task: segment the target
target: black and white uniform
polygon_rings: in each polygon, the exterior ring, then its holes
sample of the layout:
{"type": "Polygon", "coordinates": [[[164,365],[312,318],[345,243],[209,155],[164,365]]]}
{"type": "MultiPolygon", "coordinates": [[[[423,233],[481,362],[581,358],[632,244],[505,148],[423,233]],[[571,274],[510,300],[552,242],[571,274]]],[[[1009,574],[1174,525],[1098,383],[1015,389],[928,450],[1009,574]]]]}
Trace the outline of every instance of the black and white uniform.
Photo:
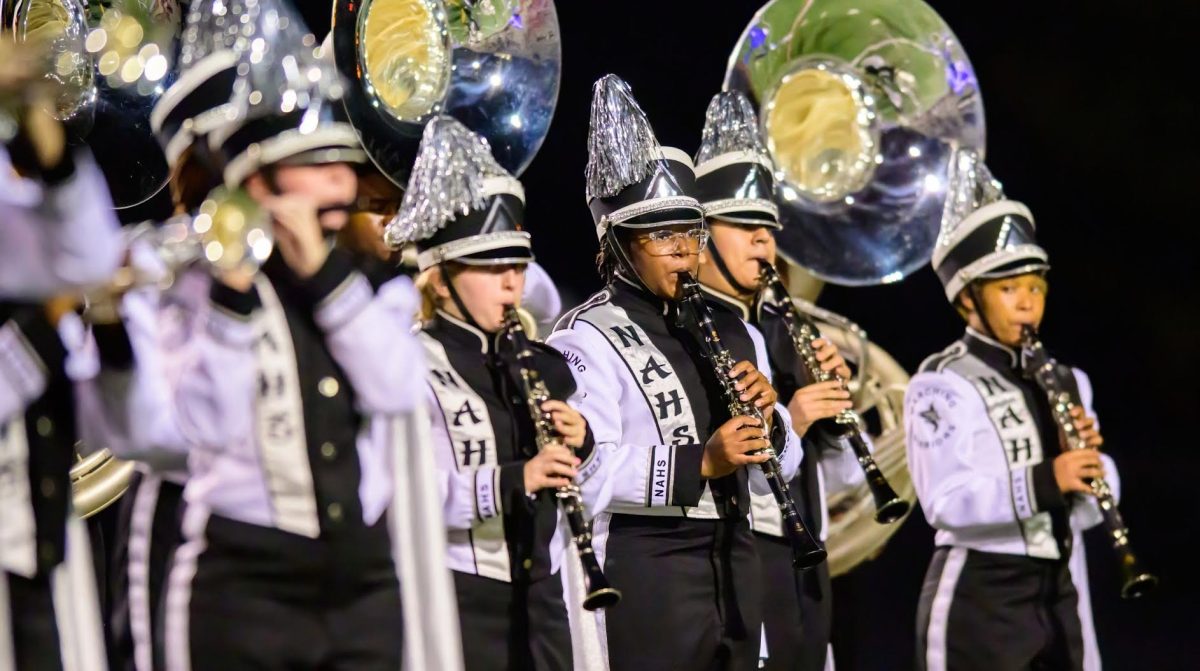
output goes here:
{"type": "Polygon", "coordinates": [[[103,345],[98,351],[80,320],[73,313],[62,317],[56,330],[46,319],[42,306],[0,303],[0,669],[103,669],[107,667],[96,578],[87,528],[73,513],[69,470],[75,461],[76,441],[82,437],[80,429],[102,420],[76,404],[75,381],[103,364],[127,368],[133,364],[127,341],[120,326],[96,334],[103,345]]]}
{"type": "MultiPolygon", "coordinates": [[[[137,362],[137,373],[127,380],[112,379],[86,388],[80,393],[92,393],[106,410],[107,425],[116,429],[101,440],[118,458],[135,461],[135,472],[122,499],[110,551],[111,569],[108,573],[110,668],[143,671],[165,668],[162,620],[166,581],[174,551],[182,542],[183,492],[187,477],[188,442],[179,425],[174,400],[184,374],[195,364],[208,306],[209,279],[207,269],[193,268],[180,271],[169,289],[163,292],[152,286],[135,288],[124,296],[120,307],[137,362]]],[[[135,267],[146,273],[162,272],[151,250],[136,246],[131,250],[135,267]]]]}
{"type": "MultiPolygon", "coordinates": [[[[589,512],[595,511],[593,547],[611,584],[624,593],[620,605],[596,617],[609,668],[756,669],[762,620],[758,559],[747,516],[751,491],[770,492],[759,469],[743,469],[720,479],[705,480],[699,475],[703,448],[713,431],[729,418],[726,401],[690,330],[677,323],[676,308],[618,276],[610,286],[565,316],[547,342],[564,353],[578,383],[578,405],[595,437],[596,449],[581,467],[579,478],[589,512]]],[[[765,374],[770,369],[761,337],[730,312],[713,311],[720,338],[736,360],[751,360],[765,374]]],[[[795,475],[803,453],[783,406],[777,406],[771,437],[788,479],[795,475]]]]}
{"type": "MultiPolygon", "coordinates": [[[[933,671],[948,669],[1098,669],[1100,664],[1091,617],[1082,531],[1103,521],[1094,497],[1062,494],[1055,481],[1052,460],[1059,452],[1059,433],[1043,391],[1021,374],[1018,352],[968,328],[964,338],[924,362],[907,390],[905,408],[908,465],[926,518],[936,530],[936,550],[924,584],[918,614],[918,668],[933,671]]],[[[1082,371],[1073,370],[1087,414],[1094,416],[1090,383],[1082,371]]],[[[1119,480],[1113,461],[1102,453],[1108,481],[1119,494],[1119,480]]]]}
{"type": "Polygon", "coordinates": [[[268,259],[251,292],[241,293],[213,281],[206,331],[196,365],[184,378],[178,391],[179,422],[195,443],[190,453],[183,544],[176,553],[168,586],[166,624],[167,666],[172,669],[295,668],[394,669],[400,665],[401,606],[385,510],[392,501],[392,453],[399,449],[391,416],[411,411],[419,401],[423,355],[410,327],[416,301],[408,278],[399,278],[375,290],[344,253],[335,249],[315,276],[302,281],[275,255],[268,259]]]}
{"type": "MultiPolygon", "coordinates": [[[[532,497],[525,494],[524,464],[537,453],[533,424],[518,382],[513,353],[495,337],[440,311],[420,335],[429,369],[427,396],[433,423],[433,441],[445,493],[444,513],[448,531],[448,557],[454,574],[467,670],[504,669],[572,669],[571,638],[558,568],[564,542],[558,530],[559,505],[553,491],[544,490],[532,497]]],[[[559,351],[535,344],[536,366],[555,398],[567,399],[575,383],[559,351]]],[[[591,444],[578,452],[583,459],[590,452],[591,444]]]]}
{"type": "MultiPolygon", "coordinates": [[[[828,564],[824,562],[806,571],[798,572],[792,565],[791,545],[784,536],[782,517],[773,496],[756,494],[752,496],[750,515],[762,566],[765,655],[764,668],[817,670],[834,667],[830,647],[832,621],[832,592],[828,564]]],[[[818,424],[809,429],[813,439],[802,440],[805,456],[798,474],[788,485],[805,523],[820,540],[827,541],[828,511],[825,502],[829,491],[837,492],[862,483],[865,477],[852,452],[844,447],[818,424]]],[[[763,335],[771,368],[772,379],[781,403],[785,406],[798,389],[809,383],[803,361],[799,358],[777,307],[760,301],[753,310],[734,298],[704,286],[706,296],[711,302],[735,313],[763,335]]]]}
{"type": "Polygon", "coordinates": [[[4,148],[0,147],[0,232],[0,299],[23,300],[45,298],[69,288],[99,284],[108,280],[119,264],[124,245],[102,173],[87,153],[64,154],[63,165],[35,180],[16,177],[4,148]]]}

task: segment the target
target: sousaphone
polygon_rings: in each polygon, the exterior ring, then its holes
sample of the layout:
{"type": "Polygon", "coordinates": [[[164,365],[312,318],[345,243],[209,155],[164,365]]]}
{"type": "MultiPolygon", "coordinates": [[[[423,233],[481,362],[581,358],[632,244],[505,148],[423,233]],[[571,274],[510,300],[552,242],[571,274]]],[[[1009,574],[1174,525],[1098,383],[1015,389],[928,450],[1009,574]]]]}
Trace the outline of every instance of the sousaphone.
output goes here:
{"type": "Polygon", "coordinates": [[[0,0],[0,17],[4,29],[21,42],[44,49],[47,55],[46,78],[55,90],[53,114],[63,123],[70,143],[88,146],[106,179],[114,207],[119,211],[141,207],[163,192],[170,173],[163,152],[152,133],[149,120],[151,108],[175,79],[174,58],[175,42],[181,19],[178,2],[174,0],[0,0]]]}
{"type": "MultiPolygon", "coordinates": [[[[987,177],[983,159],[985,132],[983,107],[974,71],[960,43],[940,16],[921,0],[771,0],[755,14],[730,56],[724,87],[743,91],[757,108],[764,136],[776,166],[776,197],[783,229],[777,233],[779,253],[789,270],[792,294],[801,297],[797,305],[822,322],[821,328],[858,369],[852,390],[856,408],[871,424],[877,462],[901,497],[911,501],[916,497],[906,466],[902,406],[908,373],[847,319],[809,304],[826,281],[851,287],[897,282],[929,262],[944,216],[970,200],[966,195],[987,177]]],[[[873,521],[874,504],[865,486],[827,501],[831,514],[829,562],[835,576],[878,554],[899,525],[878,525],[873,521]]]]}
{"type": "Polygon", "coordinates": [[[561,76],[561,47],[557,17],[552,0],[336,0],[331,34],[336,67],[353,84],[345,101],[349,121],[355,126],[371,160],[400,190],[405,187],[425,123],[439,113],[449,114],[486,139],[501,166],[518,177],[532,160],[546,136],[556,103],[561,76]]]}

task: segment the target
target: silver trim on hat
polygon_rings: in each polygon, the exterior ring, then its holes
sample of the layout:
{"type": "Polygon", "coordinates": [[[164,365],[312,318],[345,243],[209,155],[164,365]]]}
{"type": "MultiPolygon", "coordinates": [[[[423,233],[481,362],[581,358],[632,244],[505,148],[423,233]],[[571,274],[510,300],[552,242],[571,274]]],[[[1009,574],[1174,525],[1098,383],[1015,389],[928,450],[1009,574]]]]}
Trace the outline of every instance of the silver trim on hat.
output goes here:
{"type": "Polygon", "coordinates": [[[511,247],[519,247],[531,249],[531,235],[524,231],[500,231],[457,239],[421,252],[417,257],[418,267],[421,271],[445,261],[456,260],[469,265],[491,265],[520,262],[527,262],[530,258],[506,258],[481,260],[474,263],[461,257],[480,252],[511,247]]]}
{"type": "Polygon", "coordinates": [[[945,291],[948,301],[953,302],[961,291],[971,282],[977,279],[991,279],[1019,275],[1038,270],[1049,269],[1048,256],[1045,250],[1037,245],[1025,244],[991,253],[960,269],[946,285],[945,291]],[[989,272],[1004,265],[1023,259],[1031,259],[1030,263],[995,274],[989,274],[989,272]]]}
{"type": "MultiPolygon", "coordinates": [[[[354,150],[362,150],[357,135],[349,124],[338,122],[321,126],[310,132],[303,132],[298,129],[287,130],[266,140],[252,144],[240,154],[230,160],[224,171],[224,181],[228,187],[238,187],[244,180],[264,166],[271,165],[298,154],[327,147],[338,146],[354,150]]],[[[366,159],[364,153],[359,161],[366,159]]]]}

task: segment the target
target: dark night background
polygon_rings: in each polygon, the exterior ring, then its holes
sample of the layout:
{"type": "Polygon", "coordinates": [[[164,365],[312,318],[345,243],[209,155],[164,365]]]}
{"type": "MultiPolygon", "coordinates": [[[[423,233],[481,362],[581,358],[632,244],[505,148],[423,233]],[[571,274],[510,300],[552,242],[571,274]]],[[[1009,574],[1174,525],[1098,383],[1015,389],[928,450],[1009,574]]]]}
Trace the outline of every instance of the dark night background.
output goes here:
{"type": "MultiPolygon", "coordinates": [[[[1082,368],[1091,375],[1107,448],[1119,464],[1123,485],[1122,509],[1143,562],[1162,579],[1158,592],[1143,602],[1121,602],[1114,561],[1095,531],[1088,535],[1093,605],[1104,662],[1108,669],[1180,669],[1200,666],[1195,601],[1200,583],[1189,556],[1198,515],[1194,420],[1200,408],[1196,252],[1200,237],[1190,203],[1196,201],[1194,72],[1195,4],[1181,1],[1093,2],[932,0],[931,4],[952,26],[976,68],[988,120],[988,164],[1009,195],[1030,205],[1053,265],[1044,339],[1059,359],[1082,368]]],[[[749,0],[559,0],[564,72],[557,110],[547,141],[522,179],[527,191],[529,225],[540,261],[557,281],[569,306],[600,286],[593,268],[596,241],[582,190],[590,88],[596,78],[611,71],[628,80],[662,143],[695,151],[708,99],[720,88],[729,52],[760,3],[749,0]]],[[[917,596],[932,547],[932,531],[917,511],[878,559],[837,582],[835,633],[840,669],[898,669],[911,667],[917,596]]],[[[894,286],[853,289],[827,286],[818,302],[857,321],[908,370],[959,336],[962,326],[927,268],[894,286]]],[[[314,28],[328,28],[325,1],[306,8],[314,28]]]]}

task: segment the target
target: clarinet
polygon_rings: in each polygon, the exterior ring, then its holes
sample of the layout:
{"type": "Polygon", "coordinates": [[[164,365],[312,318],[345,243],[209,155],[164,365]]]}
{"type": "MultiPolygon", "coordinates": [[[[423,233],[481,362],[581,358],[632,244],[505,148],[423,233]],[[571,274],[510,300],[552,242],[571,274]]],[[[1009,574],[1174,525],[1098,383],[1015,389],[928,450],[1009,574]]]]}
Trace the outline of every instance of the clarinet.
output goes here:
{"type": "MultiPolygon", "coordinates": [[[[860,415],[852,409],[845,409],[832,420],[839,439],[849,445],[865,475],[866,483],[873,497],[876,510],[874,520],[882,524],[891,524],[903,518],[909,511],[911,504],[898,496],[873,458],[864,435],[864,423],[860,415]]],[[[783,322],[797,353],[801,358],[813,383],[837,380],[843,390],[848,390],[847,381],[834,372],[822,370],[812,343],[821,336],[815,322],[799,313],[776,270],[771,264],[761,260],[760,280],[766,290],[774,295],[774,302],[783,309],[783,322]]]]}
{"type": "MultiPolygon", "coordinates": [[[[1078,434],[1071,413],[1074,408],[1082,405],[1076,386],[1065,381],[1057,362],[1049,356],[1033,327],[1025,324],[1022,328],[1022,366],[1026,376],[1032,379],[1046,393],[1054,419],[1066,440],[1064,450],[1090,449],[1078,434]]],[[[1158,578],[1141,568],[1129,540],[1129,531],[1122,518],[1109,485],[1103,478],[1092,478],[1089,483],[1098,503],[1119,564],[1122,576],[1121,596],[1126,599],[1139,598],[1157,586],[1158,578]]]]}
{"type": "MultiPolygon", "coordinates": [[[[710,363],[721,386],[731,417],[746,416],[756,419],[765,430],[767,425],[762,411],[752,403],[740,401],[735,381],[728,375],[735,363],[731,353],[723,346],[712,319],[711,312],[701,292],[699,283],[688,273],[681,276],[682,290],[681,305],[692,313],[692,323],[699,331],[699,340],[705,357],[710,363]]],[[[765,449],[771,457],[760,466],[780,510],[792,551],[794,568],[803,570],[818,565],[826,559],[827,553],[803,522],[782,473],[782,467],[772,448],[765,449]]]]}
{"type": "MultiPolygon", "coordinates": [[[[578,486],[573,483],[557,489],[556,496],[566,516],[574,544],[584,570],[584,584],[586,595],[582,606],[589,611],[608,608],[617,604],[621,598],[621,592],[610,586],[598,562],[591,544],[592,537],[590,525],[585,521],[583,501],[578,486]]],[[[516,308],[510,305],[505,307],[503,330],[506,338],[514,346],[523,393],[535,430],[535,442],[539,450],[551,443],[560,441],[561,437],[554,427],[551,414],[542,409],[542,405],[551,399],[547,386],[532,364],[533,352],[516,308]]]]}

